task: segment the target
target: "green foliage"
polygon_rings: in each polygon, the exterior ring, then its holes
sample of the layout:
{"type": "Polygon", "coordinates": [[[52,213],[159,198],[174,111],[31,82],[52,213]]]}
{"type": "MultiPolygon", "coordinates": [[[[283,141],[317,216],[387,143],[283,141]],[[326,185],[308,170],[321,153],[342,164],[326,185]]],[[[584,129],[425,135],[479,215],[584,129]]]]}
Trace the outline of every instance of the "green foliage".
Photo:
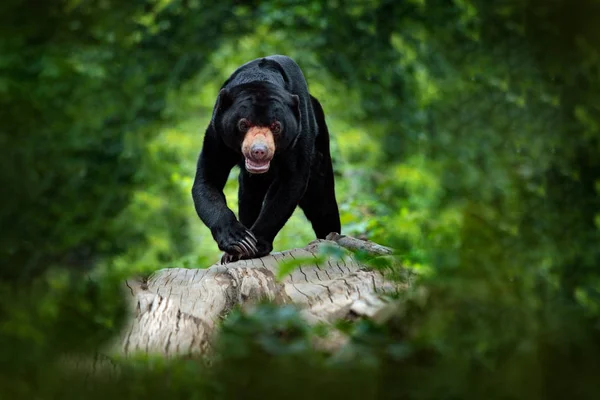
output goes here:
{"type": "MultiPolygon", "coordinates": [[[[156,229],[151,233],[143,223],[143,210],[126,210],[136,188],[151,186],[153,193],[165,196],[179,186],[166,171],[179,163],[171,149],[151,147],[150,143],[160,126],[168,92],[175,90],[206,62],[199,55],[217,49],[227,29],[228,4],[224,2],[201,13],[191,12],[187,24],[179,24],[182,2],[136,2],[121,6],[106,2],[52,1],[30,14],[25,3],[10,0],[2,5],[0,108],[2,123],[1,142],[4,149],[10,149],[2,159],[2,187],[10,188],[11,196],[4,196],[0,222],[5,228],[0,238],[3,276],[26,278],[56,264],[70,264],[77,268],[89,266],[138,247],[137,256],[160,241],[171,242],[156,251],[152,262],[163,262],[185,254],[190,248],[182,228],[187,224],[183,197],[174,197],[156,221],[156,229]],[[139,225],[129,223],[136,216],[141,221],[139,225]],[[206,26],[206,33],[196,30],[196,26],[206,26]],[[162,231],[157,240],[156,230],[162,231]]],[[[241,25],[234,28],[239,33],[245,29],[241,25]]],[[[192,11],[200,5],[188,5],[192,11]]]]}
{"type": "MultiPolygon", "coordinates": [[[[600,292],[600,126],[599,117],[600,3],[595,0],[495,2],[479,0],[327,1],[210,2],[173,0],[122,2],[63,1],[34,3],[7,0],[0,7],[0,144],[4,150],[0,163],[0,186],[6,190],[0,208],[0,289],[4,303],[0,308],[1,398],[241,398],[263,397],[310,398],[591,398],[598,393],[600,292]],[[125,276],[169,266],[208,267],[220,256],[212,237],[195,215],[189,192],[200,147],[219,85],[239,63],[270,53],[289,54],[301,64],[313,93],[322,101],[330,128],[343,230],[398,249],[397,259],[367,259],[374,267],[392,269],[392,277],[406,278],[398,262],[419,272],[419,279],[393,303],[393,318],[382,324],[366,321],[342,323],[352,343],[334,359],[310,349],[316,333],[305,326],[295,309],[261,305],[249,312],[235,311],[224,322],[214,366],[198,360],[120,360],[123,375],[108,385],[101,374],[85,381],[87,371],[66,369],[59,359],[63,353],[88,354],[115,336],[124,315],[117,283],[125,276]],[[93,280],[83,278],[81,271],[93,271],[93,280]]],[[[299,210],[276,238],[275,251],[306,245],[314,234],[299,210]]],[[[227,202],[236,210],[237,172],[232,172],[226,187],[227,202]]],[[[281,277],[295,265],[282,265],[281,277]]]]}
{"type": "Polygon", "coordinates": [[[245,358],[254,353],[262,353],[272,355],[295,355],[309,352],[311,348],[309,330],[300,316],[293,306],[284,306],[278,307],[267,303],[258,307],[255,312],[250,315],[243,313],[238,310],[231,313],[222,325],[219,342],[220,348],[220,353],[233,360],[240,358],[245,358]]]}

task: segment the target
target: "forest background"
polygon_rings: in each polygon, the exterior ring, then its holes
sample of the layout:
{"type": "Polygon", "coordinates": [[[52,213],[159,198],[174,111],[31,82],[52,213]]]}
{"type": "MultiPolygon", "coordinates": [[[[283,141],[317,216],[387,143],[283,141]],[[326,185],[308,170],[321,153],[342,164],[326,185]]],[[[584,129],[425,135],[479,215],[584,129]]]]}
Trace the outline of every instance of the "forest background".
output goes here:
{"type": "MultiPolygon", "coordinates": [[[[189,0],[84,1],[80,0],[33,1],[3,0],[0,8],[0,183],[3,193],[0,203],[0,398],[216,398],[270,397],[305,398],[558,398],[593,398],[599,389],[600,347],[600,2],[592,0],[506,1],[462,0],[203,1],[189,0]],[[255,316],[237,313],[227,321],[219,364],[209,368],[197,360],[121,360],[127,371],[114,384],[60,367],[62,353],[90,353],[119,332],[124,308],[117,283],[129,276],[171,266],[203,268],[215,262],[220,254],[210,234],[194,213],[190,191],[201,142],[220,84],[242,62],[273,53],[290,55],[301,65],[312,92],[323,104],[330,130],[343,232],[396,248],[404,266],[420,274],[416,284],[401,297],[395,319],[383,327],[365,321],[348,328],[352,348],[343,360],[332,360],[309,348],[310,332],[293,312],[267,307],[255,316]],[[271,332],[281,325],[297,333],[287,342],[271,332]]],[[[275,251],[305,246],[314,236],[301,211],[297,211],[275,241],[275,251]]],[[[225,191],[229,204],[236,211],[237,172],[232,172],[225,191]]]]}

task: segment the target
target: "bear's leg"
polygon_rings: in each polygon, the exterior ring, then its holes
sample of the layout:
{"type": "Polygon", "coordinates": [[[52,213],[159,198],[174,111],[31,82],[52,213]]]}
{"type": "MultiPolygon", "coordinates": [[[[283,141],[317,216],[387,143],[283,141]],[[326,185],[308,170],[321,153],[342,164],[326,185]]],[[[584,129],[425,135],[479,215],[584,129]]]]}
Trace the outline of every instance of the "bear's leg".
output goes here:
{"type": "Polygon", "coordinates": [[[244,226],[248,228],[252,227],[258,217],[262,207],[264,199],[270,183],[268,178],[262,175],[251,175],[242,170],[239,175],[238,182],[239,182],[238,197],[238,208],[239,220],[244,226]]]}
{"type": "Polygon", "coordinates": [[[310,178],[307,189],[299,204],[305,215],[311,223],[317,239],[323,239],[331,232],[341,233],[341,226],[339,212],[335,194],[334,178],[332,165],[330,157],[320,155],[323,159],[319,168],[313,172],[310,178]]]}
{"type": "Polygon", "coordinates": [[[257,251],[256,245],[257,241],[253,233],[238,220],[233,212],[227,205],[223,189],[225,185],[230,171],[235,164],[238,156],[226,148],[222,142],[215,139],[215,133],[209,124],[204,140],[203,148],[198,159],[196,173],[191,193],[196,211],[199,217],[210,230],[213,237],[222,251],[233,254],[251,254],[257,251]]]}

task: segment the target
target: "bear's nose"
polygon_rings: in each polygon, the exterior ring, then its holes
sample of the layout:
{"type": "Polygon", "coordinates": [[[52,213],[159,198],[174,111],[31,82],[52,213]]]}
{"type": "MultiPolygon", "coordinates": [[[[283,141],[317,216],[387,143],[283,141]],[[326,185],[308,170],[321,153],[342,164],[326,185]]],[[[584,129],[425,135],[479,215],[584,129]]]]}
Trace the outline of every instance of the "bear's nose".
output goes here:
{"type": "Polygon", "coordinates": [[[268,150],[265,144],[254,144],[251,149],[251,156],[257,160],[261,160],[267,157],[268,150]]]}

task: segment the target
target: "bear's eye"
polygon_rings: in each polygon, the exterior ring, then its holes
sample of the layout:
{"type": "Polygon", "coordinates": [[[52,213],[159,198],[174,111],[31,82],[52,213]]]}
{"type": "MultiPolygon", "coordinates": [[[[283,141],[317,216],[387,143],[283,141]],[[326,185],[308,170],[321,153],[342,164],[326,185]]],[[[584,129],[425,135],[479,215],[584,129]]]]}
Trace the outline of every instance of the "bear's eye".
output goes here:
{"type": "Polygon", "coordinates": [[[272,133],[275,134],[280,134],[282,129],[281,123],[279,121],[275,121],[271,124],[270,128],[272,133]]]}
{"type": "Polygon", "coordinates": [[[247,132],[250,127],[250,124],[248,120],[244,118],[241,118],[238,122],[238,127],[239,131],[243,133],[247,132]]]}

